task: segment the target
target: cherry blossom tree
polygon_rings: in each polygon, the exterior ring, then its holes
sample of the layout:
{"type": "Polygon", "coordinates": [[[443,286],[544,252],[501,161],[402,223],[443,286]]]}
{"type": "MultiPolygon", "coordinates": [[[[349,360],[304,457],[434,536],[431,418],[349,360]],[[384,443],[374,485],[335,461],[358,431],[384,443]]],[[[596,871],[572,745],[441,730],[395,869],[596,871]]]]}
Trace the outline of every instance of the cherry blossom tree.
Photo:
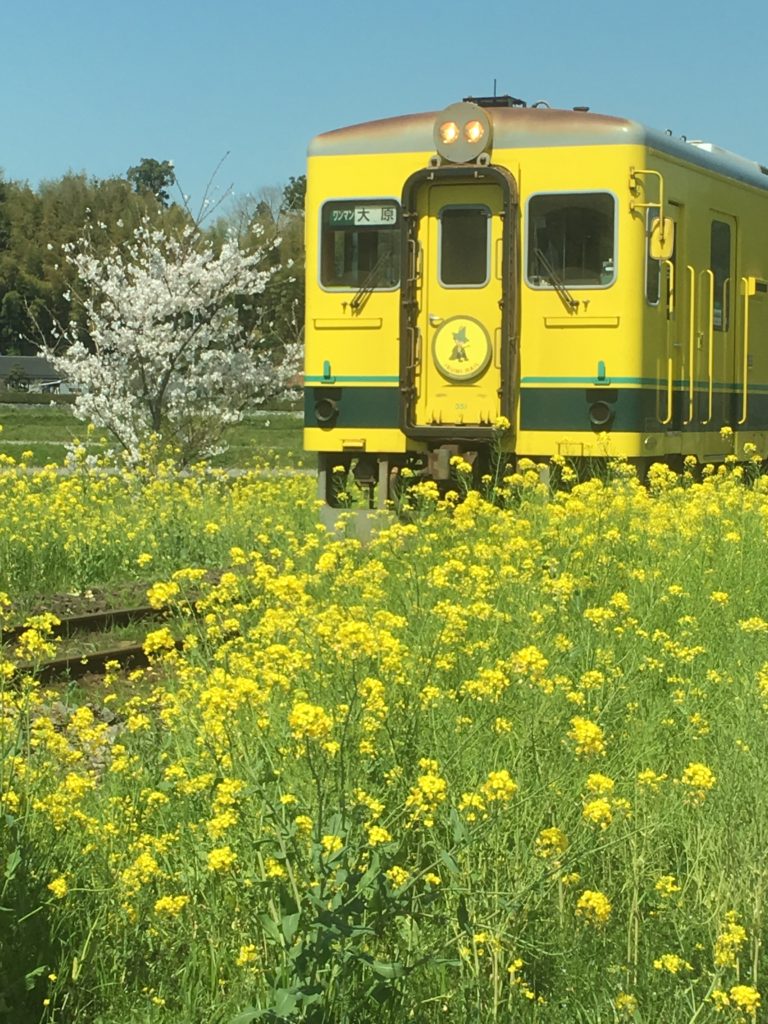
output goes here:
{"type": "Polygon", "coordinates": [[[89,335],[85,340],[76,322],[61,330],[49,358],[77,392],[73,411],[78,417],[110,430],[131,459],[138,459],[143,444],[154,434],[184,464],[219,451],[223,428],[241,419],[244,411],[284,391],[298,370],[299,345],[288,344],[278,359],[265,342],[245,331],[238,311],[257,301],[275,268],[263,269],[264,251],[247,254],[232,236],[216,248],[192,225],[174,235],[143,220],[128,243],[97,257],[90,234],[64,250],[75,268],[82,293],[77,296],[85,315],[89,335]]]}

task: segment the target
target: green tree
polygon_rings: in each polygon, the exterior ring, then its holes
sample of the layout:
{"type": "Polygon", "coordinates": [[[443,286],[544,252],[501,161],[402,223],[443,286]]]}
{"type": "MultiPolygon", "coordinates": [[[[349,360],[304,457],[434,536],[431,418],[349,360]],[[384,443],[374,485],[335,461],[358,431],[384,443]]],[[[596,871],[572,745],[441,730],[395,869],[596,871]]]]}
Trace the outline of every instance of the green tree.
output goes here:
{"type": "Polygon", "coordinates": [[[42,182],[37,190],[22,182],[4,182],[0,197],[0,353],[34,354],[39,343],[48,345],[59,324],[69,324],[80,308],[74,301],[76,282],[73,269],[64,257],[62,247],[78,240],[92,225],[107,224],[110,230],[95,232],[94,243],[98,255],[131,238],[137,226],[146,218],[165,227],[171,234],[179,232],[188,221],[186,211],[175,205],[166,210],[150,192],[137,194],[126,179],[114,178],[100,180],[70,173],[56,180],[42,182]]]}
{"type": "Polygon", "coordinates": [[[292,177],[286,187],[272,186],[262,188],[254,195],[244,196],[235,202],[229,216],[220,220],[213,230],[223,238],[229,230],[234,230],[245,249],[269,246],[269,262],[274,271],[265,288],[257,309],[245,310],[253,333],[277,351],[286,345],[300,343],[303,338],[304,316],[304,197],[306,178],[298,178],[292,177]]]}
{"type": "Polygon", "coordinates": [[[283,190],[283,210],[287,212],[298,213],[303,214],[306,194],[306,175],[302,175],[298,177],[289,176],[289,181],[283,190]]]}
{"type": "Polygon", "coordinates": [[[177,183],[173,163],[167,160],[161,162],[151,158],[142,158],[139,164],[128,169],[126,177],[137,194],[150,193],[164,206],[168,208],[170,197],[167,188],[177,183]]]}

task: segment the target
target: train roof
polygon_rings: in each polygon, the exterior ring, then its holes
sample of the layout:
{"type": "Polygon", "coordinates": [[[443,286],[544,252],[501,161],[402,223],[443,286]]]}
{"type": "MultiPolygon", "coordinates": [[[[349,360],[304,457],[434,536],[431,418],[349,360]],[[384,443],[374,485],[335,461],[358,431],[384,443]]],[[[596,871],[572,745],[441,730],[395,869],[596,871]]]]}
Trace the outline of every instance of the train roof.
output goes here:
{"type": "MultiPolygon", "coordinates": [[[[491,108],[486,111],[493,121],[494,147],[498,149],[596,145],[641,145],[764,190],[768,190],[768,168],[709,143],[674,138],[670,134],[650,128],[636,121],[587,111],[515,106],[491,108]]],[[[339,129],[316,136],[309,144],[309,156],[327,156],[434,151],[433,127],[439,110],[376,120],[339,129]]]]}

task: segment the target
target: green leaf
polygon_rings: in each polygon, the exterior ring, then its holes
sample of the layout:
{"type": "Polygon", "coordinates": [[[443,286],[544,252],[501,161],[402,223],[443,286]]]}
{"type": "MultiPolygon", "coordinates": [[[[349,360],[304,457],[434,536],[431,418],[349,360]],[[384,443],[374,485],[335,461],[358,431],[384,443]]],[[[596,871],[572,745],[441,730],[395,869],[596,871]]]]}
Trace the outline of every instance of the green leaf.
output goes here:
{"type": "Polygon", "coordinates": [[[283,916],[281,920],[281,928],[287,944],[291,944],[297,930],[301,916],[299,912],[292,914],[283,916]]]}
{"type": "Polygon", "coordinates": [[[293,1012],[298,1004],[298,998],[296,993],[291,989],[287,989],[283,988],[276,991],[275,996],[275,1001],[271,1009],[273,1013],[282,1018],[288,1018],[293,1012]]]}
{"type": "Polygon", "coordinates": [[[455,860],[447,851],[443,850],[440,854],[440,859],[451,874],[456,874],[460,871],[458,865],[455,860]]]}
{"type": "Polygon", "coordinates": [[[464,842],[467,837],[467,830],[465,822],[455,808],[451,808],[450,819],[454,844],[458,845],[464,842]]]}
{"type": "Polygon", "coordinates": [[[460,927],[466,934],[473,934],[465,897],[460,895],[457,911],[457,920],[460,927]]]}
{"type": "Polygon", "coordinates": [[[17,869],[21,862],[21,855],[19,849],[15,848],[7,857],[4,873],[4,877],[8,881],[12,880],[15,875],[17,869]]]}
{"type": "Polygon", "coordinates": [[[239,1013],[236,1017],[231,1019],[230,1024],[252,1024],[253,1021],[263,1016],[263,1012],[252,1007],[251,1007],[239,1013]]]}
{"type": "Polygon", "coordinates": [[[359,879],[355,887],[357,892],[362,893],[369,889],[381,871],[379,854],[374,853],[371,859],[370,865],[363,875],[359,879]]]}
{"type": "Polygon", "coordinates": [[[41,965],[26,974],[24,979],[25,985],[25,989],[28,991],[32,991],[36,984],[37,980],[43,973],[47,969],[45,965],[41,965]]]}
{"type": "Polygon", "coordinates": [[[378,961],[374,961],[371,965],[372,970],[377,974],[382,977],[390,980],[403,977],[405,973],[405,968],[403,964],[395,962],[389,963],[378,961]]]}
{"type": "Polygon", "coordinates": [[[270,938],[277,942],[282,944],[282,935],[276,923],[271,916],[265,913],[259,914],[259,920],[264,930],[270,938]]]}

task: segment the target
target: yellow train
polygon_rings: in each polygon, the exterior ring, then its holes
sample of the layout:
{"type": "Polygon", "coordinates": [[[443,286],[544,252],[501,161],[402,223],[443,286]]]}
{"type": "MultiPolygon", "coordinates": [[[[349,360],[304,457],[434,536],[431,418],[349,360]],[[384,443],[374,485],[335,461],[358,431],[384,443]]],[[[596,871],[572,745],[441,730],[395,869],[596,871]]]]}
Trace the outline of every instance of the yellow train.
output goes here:
{"type": "Polygon", "coordinates": [[[333,506],[342,467],[367,491],[371,508],[384,506],[403,467],[439,481],[449,478],[451,456],[459,454],[482,470],[504,417],[511,426],[501,435],[509,457],[580,459],[614,454],[644,464],[693,456],[702,463],[719,461],[750,443],[768,451],[768,168],[707,143],[686,141],[618,117],[532,105],[508,96],[466,99],[443,110],[370,122],[318,135],[309,146],[306,208],[305,449],[318,452],[319,496],[333,506]]]}

